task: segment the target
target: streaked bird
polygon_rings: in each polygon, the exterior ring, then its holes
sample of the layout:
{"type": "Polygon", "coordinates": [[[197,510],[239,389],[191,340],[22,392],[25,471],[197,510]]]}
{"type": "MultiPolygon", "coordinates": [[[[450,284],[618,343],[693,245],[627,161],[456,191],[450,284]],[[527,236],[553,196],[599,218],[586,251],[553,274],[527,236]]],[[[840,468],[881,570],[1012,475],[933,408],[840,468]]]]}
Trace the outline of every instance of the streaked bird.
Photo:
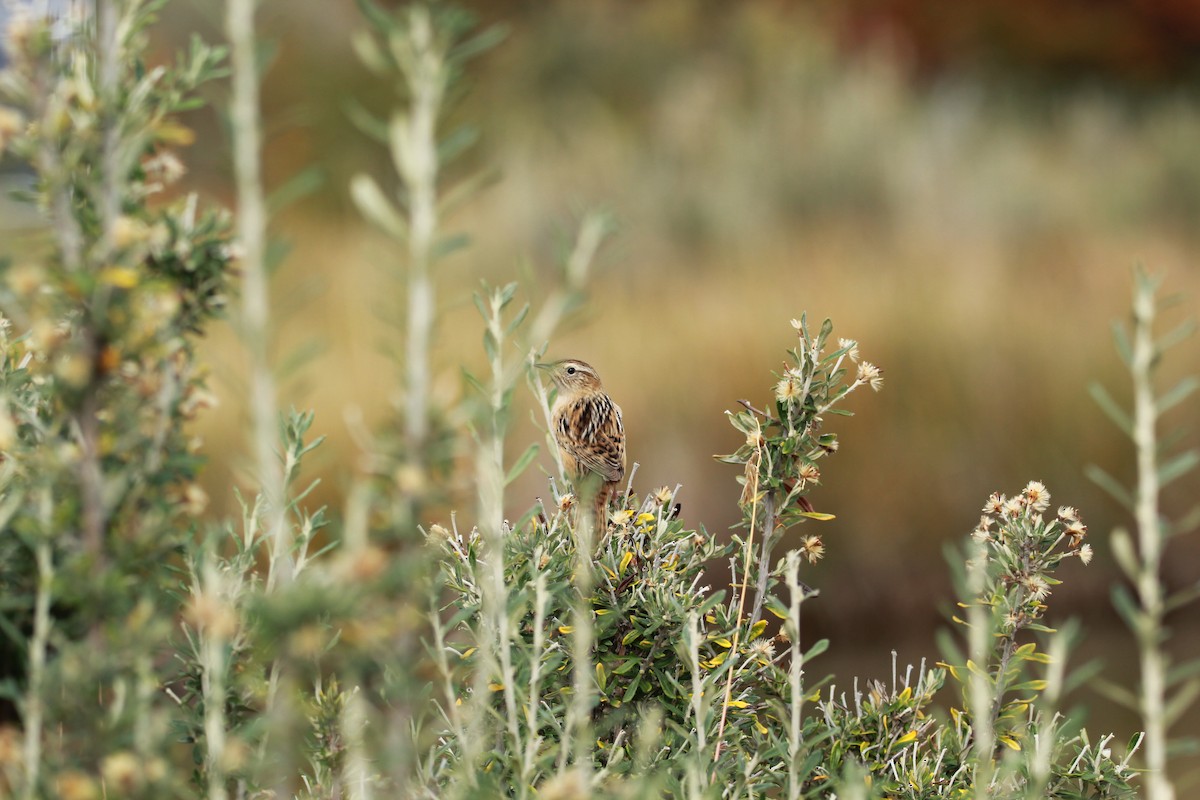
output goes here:
{"type": "Polygon", "coordinates": [[[575,359],[567,359],[537,366],[548,371],[558,391],[552,410],[552,423],[555,437],[567,475],[581,500],[592,500],[596,523],[601,528],[607,524],[607,504],[625,475],[626,459],[625,437],[620,409],[607,394],[595,369],[585,362],[575,359]]]}

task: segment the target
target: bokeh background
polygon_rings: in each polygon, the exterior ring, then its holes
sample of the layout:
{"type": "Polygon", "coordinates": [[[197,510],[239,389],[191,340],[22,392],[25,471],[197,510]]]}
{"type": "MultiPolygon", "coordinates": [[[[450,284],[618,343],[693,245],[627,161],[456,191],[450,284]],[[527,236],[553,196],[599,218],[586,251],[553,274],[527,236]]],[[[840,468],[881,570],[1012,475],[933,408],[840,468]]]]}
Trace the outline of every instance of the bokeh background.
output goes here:
{"type": "MultiPolygon", "coordinates": [[[[1107,551],[1108,531],[1129,521],[1082,473],[1089,462],[1132,479],[1131,449],[1087,396],[1093,380],[1127,400],[1126,378],[1111,344],[1110,322],[1126,318],[1134,264],[1143,263],[1183,299],[1167,323],[1195,315],[1200,294],[1200,5],[1186,0],[1042,0],[793,2],[477,1],[464,5],[509,32],[503,44],[473,62],[449,123],[477,126],[481,138],[450,177],[492,169],[497,180],[445,225],[471,235],[471,246],[438,265],[437,391],[450,398],[461,391],[460,367],[482,365],[481,325],[469,297],[482,281],[522,280],[524,295],[537,301],[584,211],[603,208],[616,222],[583,313],[551,345],[550,354],[594,363],[624,411],[637,491],[682,483],[683,517],[722,536],[737,520],[735,470],[712,460],[741,441],[723,417],[739,398],[766,403],[799,314],[834,319],[836,335],[859,339],[863,356],[886,370],[884,391],[853,396],[854,418],[835,420],[842,446],[809,499],[837,519],[820,525],[828,555],[805,576],[822,595],[807,607],[806,634],[833,639],[817,668],[840,678],[887,676],[894,648],[902,664],[938,656],[934,638],[953,596],[943,550],[973,528],[987,494],[1042,479],[1057,502],[1081,508],[1098,555],[1089,567],[1068,561],[1051,602],[1051,619],[1082,618],[1088,634],[1079,658],[1102,657],[1112,680],[1133,681],[1132,640],[1112,610],[1108,591],[1120,577],[1107,551]]],[[[275,231],[292,245],[275,278],[279,358],[311,352],[284,384],[283,403],[317,409],[316,429],[330,438],[311,468],[324,478],[322,499],[336,508],[361,453],[352,431],[360,418],[375,426],[395,415],[400,370],[385,352],[397,342],[400,252],[358,219],[345,189],[353,173],[391,174],[386,154],[350,123],[349,103],[385,110],[395,93],[359,66],[350,42],[363,23],[352,0],[265,0],[260,15],[272,61],[264,83],[268,179],[274,184],[313,166],[324,176],[320,189],[279,216],[275,231]]],[[[233,490],[245,452],[237,337],[221,329],[206,346],[222,402],[199,427],[212,453],[206,480],[215,515],[234,511],[233,490]]],[[[209,111],[188,120],[199,134],[189,154],[192,187],[221,203],[233,202],[222,119],[209,111]]],[[[193,33],[221,39],[221,3],[173,0],[158,34],[163,57],[193,33]]],[[[1172,543],[1165,580],[1174,589],[1200,580],[1200,536],[1172,543]]],[[[1080,692],[1095,724],[1128,736],[1137,723],[1096,694],[1080,692]]],[[[546,457],[508,495],[514,519],[545,490],[546,457]]],[[[1172,619],[1178,654],[1200,654],[1200,614],[1193,608],[1172,619]]],[[[1171,353],[1163,383],[1197,370],[1198,342],[1192,338],[1171,353]]],[[[1195,475],[1169,488],[1167,511],[1182,516],[1200,495],[1195,475]]],[[[521,393],[515,452],[540,434],[526,420],[531,398],[521,393]]],[[[1169,425],[1200,429],[1200,405],[1193,400],[1173,414],[1169,425]]]]}

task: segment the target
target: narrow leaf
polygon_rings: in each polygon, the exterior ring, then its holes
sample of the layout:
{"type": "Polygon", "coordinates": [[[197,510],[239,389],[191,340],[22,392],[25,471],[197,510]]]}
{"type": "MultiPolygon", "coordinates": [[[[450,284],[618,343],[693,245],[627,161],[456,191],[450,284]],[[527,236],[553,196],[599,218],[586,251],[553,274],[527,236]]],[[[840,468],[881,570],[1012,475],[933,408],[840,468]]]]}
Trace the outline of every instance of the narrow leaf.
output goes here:
{"type": "Polygon", "coordinates": [[[1112,333],[1115,347],[1122,362],[1127,366],[1132,365],[1132,349],[1126,328],[1119,322],[1114,321],[1112,325],[1112,333]]]}
{"type": "Polygon", "coordinates": [[[1200,451],[1193,449],[1179,454],[1158,468],[1160,486],[1165,486],[1194,469],[1200,462],[1200,451]]]}
{"type": "Polygon", "coordinates": [[[316,191],[321,187],[325,180],[324,172],[318,167],[312,166],[302,170],[291,177],[271,193],[267,201],[269,212],[275,214],[316,191]]]}
{"type": "Polygon", "coordinates": [[[1140,570],[1140,565],[1129,534],[1125,529],[1118,528],[1111,534],[1110,544],[1114,558],[1121,569],[1131,580],[1135,580],[1140,570]]]}
{"type": "Polygon", "coordinates": [[[1105,470],[1097,465],[1089,464],[1084,469],[1085,475],[1096,484],[1107,492],[1125,509],[1132,512],[1134,504],[1130,492],[1105,470]]]}
{"type": "Polygon", "coordinates": [[[1128,414],[1112,397],[1107,390],[1100,383],[1092,383],[1089,387],[1089,393],[1093,400],[1117,427],[1128,436],[1132,436],[1132,422],[1128,414]]]}
{"type": "Polygon", "coordinates": [[[1173,329],[1160,337],[1156,340],[1155,345],[1156,350],[1161,353],[1167,350],[1185,340],[1195,333],[1196,327],[1195,319],[1187,318],[1173,329]]]}
{"type": "Polygon", "coordinates": [[[1138,606],[1126,587],[1122,585],[1114,585],[1111,594],[1114,606],[1132,631],[1140,631],[1146,623],[1145,615],[1138,606]]]}
{"type": "Polygon", "coordinates": [[[1170,757],[1186,757],[1193,756],[1200,752],[1200,738],[1192,737],[1181,737],[1172,739],[1168,742],[1166,750],[1170,757]]]}
{"type": "Polygon", "coordinates": [[[1160,416],[1188,397],[1200,388],[1200,377],[1193,375],[1184,378],[1171,389],[1164,393],[1156,402],[1156,411],[1160,416]]]}
{"type": "Polygon", "coordinates": [[[430,258],[435,261],[465,247],[470,244],[470,237],[465,234],[454,234],[437,239],[434,243],[430,250],[430,258]]]}
{"type": "Polygon", "coordinates": [[[456,60],[462,62],[494,47],[508,36],[509,30],[507,26],[501,25],[493,25],[483,30],[479,33],[455,46],[449,55],[456,60]]]}
{"type": "Polygon", "coordinates": [[[1169,613],[1194,602],[1200,597],[1200,582],[1192,586],[1181,590],[1166,598],[1164,605],[1164,612],[1169,613]]]}
{"type": "Polygon", "coordinates": [[[372,177],[360,173],[351,180],[350,187],[351,198],[364,217],[395,238],[402,240],[407,237],[407,224],[401,215],[384,194],[372,177]]]}
{"type": "Polygon", "coordinates": [[[529,465],[536,457],[539,451],[539,445],[535,443],[530,445],[520,457],[516,461],[509,470],[504,481],[506,486],[512,483],[518,476],[522,474],[529,465]]]}
{"type": "Polygon", "coordinates": [[[1165,727],[1170,728],[1184,714],[1200,695],[1200,678],[1192,678],[1177,689],[1164,709],[1164,721],[1165,727]]]}
{"type": "Polygon", "coordinates": [[[1200,657],[1188,662],[1178,665],[1169,670],[1166,676],[1166,681],[1168,686],[1193,678],[1200,674],[1200,657]]]}
{"type": "Polygon", "coordinates": [[[438,145],[438,156],[440,164],[447,164],[478,141],[478,130],[471,126],[460,126],[446,136],[438,145]]]}
{"type": "Polygon", "coordinates": [[[822,654],[828,649],[829,643],[829,639],[819,639],[803,656],[803,660],[806,662],[822,654]]]}
{"type": "Polygon", "coordinates": [[[359,102],[351,98],[343,106],[345,112],[352,124],[362,132],[380,144],[386,144],[388,135],[386,122],[373,114],[359,102]]]}
{"type": "Polygon", "coordinates": [[[1120,705],[1135,711],[1139,710],[1139,704],[1137,698],[1129,689],[1099,677],[1092,679],[1090,686],[1103,696],[1120,705]]]}

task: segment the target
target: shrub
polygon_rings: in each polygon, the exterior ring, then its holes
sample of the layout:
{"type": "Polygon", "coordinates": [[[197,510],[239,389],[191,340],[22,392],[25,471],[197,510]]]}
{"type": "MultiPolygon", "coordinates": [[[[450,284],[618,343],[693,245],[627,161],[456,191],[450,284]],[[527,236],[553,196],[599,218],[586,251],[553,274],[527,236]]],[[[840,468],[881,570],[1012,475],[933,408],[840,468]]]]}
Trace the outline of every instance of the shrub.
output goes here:
{"type": "Polygon", "coordinates": [[[196,42],[172,67],[145,64],[145,31],[160,3],[101,2],[98,15],[65,38],[38,17],[18,17],[8,32],[12,65],[3,75],[0,141],[37,174],[29,199],[46,218],[46,241],[3,264],[0,341],[1,627],[17,656],[2,685],[20,723],[0,729],[0,787],[19,797],[466,797],[1131,798],[1138,735],[1119,753],[1108,735],[1095,740],[1060,709],[1072,632],[1045,626],[1046,605],[1062,560],[1092,555],[1078,511],[1063,506],[1051,517],[1049,492],[1036,480],[1011,497],[994,495],[952,562],[959,570],[961,640],[946,635],[944,662],[893,671],[892,681],[842,689],[810,673],[826,642],[803,645],[801,607],[819,593],[800,579],[802,566],[825,553],[821,535],[792,536],[834,519],[813,505],[840,445],[828,422],[849,415],[843,401],[861,387],[882,388],[882,371],[859,357],[858,343],[793,319],[796,340],[764,411],[748,401],[728,418],[743,440],[723,460],[737,467],[743,523],[729,542],[678,519],[679,487],[635,493],[633,475],[604,526],[581,522],[559,464],[548,496],[511,524],[505,517],[505,487],[538,457],[538,442],[509,457],[508,429],[523,378],[547,421],[552,398],[532,369],[559,323],[577,306],[608,225],[603,215],[586,216],[554,287],[520,308],[516,283],[477,292],[489,374],[464,378],[471,395],[458,408],[432,408],[428,390],[429,308],[439,256],[458,244],[438,228],[448,200],[437,169],[468,137],[441,137],[442,101],[469,57],[497,37],[470,37],[462,14],[413,5],[390,14],[364,2],[372,28],[357,48],[373,69],[397,81],[405,108],[385,126],[361,111],[361,122],[393,144],[397,192],[390,197],[373,178],[353,182],[357,205],[404,250],[410,299],[403,427],[380,433],[339,514],[307,507],[301,465],[314,447],[311,412],[275,416],[265,333],[265,234],[258,176],[252,17],[245,2],[234,22],[235,136],[240,166],[242,270],[255,284],[240,318],[254,354],[259,492],[244,499],[241,520],[202,523],[205,497],[194,482],[201,457],[184,424],[209,402],[194,340],[224,311],[235,257],[227,214],[203,209],[195,196],[159,204],[154,198],[183,171],[174,149],[191,139],[174,115],[195,105],[197,86],[224,75],[224,51],[196,42]],[[473,480],[475,524],[431,523],[435,510],[473,480]],[[960,690],[944,711],[934,701],[948,681],[960,690]],[[712,587],[727,562],[729,586],[712,587]]]}

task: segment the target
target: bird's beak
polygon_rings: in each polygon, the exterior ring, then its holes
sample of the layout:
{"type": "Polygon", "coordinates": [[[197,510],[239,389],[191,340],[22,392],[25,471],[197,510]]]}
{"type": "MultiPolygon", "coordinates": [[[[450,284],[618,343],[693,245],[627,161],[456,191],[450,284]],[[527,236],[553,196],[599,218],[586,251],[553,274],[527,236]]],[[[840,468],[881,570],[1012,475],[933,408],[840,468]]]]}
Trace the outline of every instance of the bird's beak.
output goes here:
{"type": "Polygon", "coordinates": [[[552,368],[554,364],[546,363],[535,363],[534,366],[539,369],[548,370],[552,368]]]}

